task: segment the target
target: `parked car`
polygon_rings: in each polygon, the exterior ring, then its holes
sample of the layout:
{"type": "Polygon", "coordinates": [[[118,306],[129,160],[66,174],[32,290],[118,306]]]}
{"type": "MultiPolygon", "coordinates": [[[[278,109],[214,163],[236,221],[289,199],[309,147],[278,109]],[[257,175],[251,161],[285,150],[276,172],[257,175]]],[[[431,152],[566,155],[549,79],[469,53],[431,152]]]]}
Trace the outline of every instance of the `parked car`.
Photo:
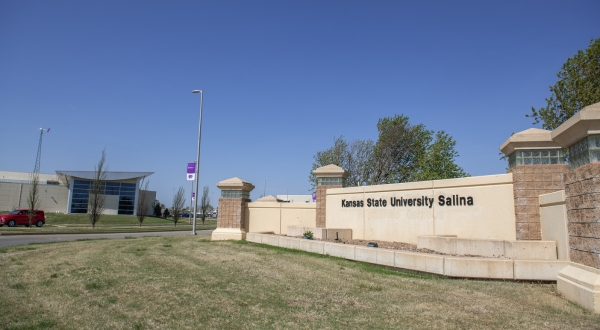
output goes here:
{"type": "MultiPolygon", "coordinates": [[[[12,211],[7,214],[0,214],[0,227],[6,225],[9,227],[13,227],[17,225],[22,225],[29,226],[29,210],[27,209],[20,208],[12,211]]],[[[38,227],[42,227],[46,220],[45,216],[44,211],[40,210],[34,210],[35,214],[31,223],[34,224],[38,227]]]]}

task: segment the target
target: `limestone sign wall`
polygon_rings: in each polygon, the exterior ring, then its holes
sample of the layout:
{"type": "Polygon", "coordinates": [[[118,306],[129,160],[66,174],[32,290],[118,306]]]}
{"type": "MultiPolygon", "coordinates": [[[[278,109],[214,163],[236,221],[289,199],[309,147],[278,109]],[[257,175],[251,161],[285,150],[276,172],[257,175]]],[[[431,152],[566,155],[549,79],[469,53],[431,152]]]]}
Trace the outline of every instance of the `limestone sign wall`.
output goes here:
{"type": "Polygon", "coordinates": [[[331,189],[327,189],[327,228],[350,228],[354,239],[369,239],[413,243],[417,244],[417,237],[421,235],[456,235],[462,238],[516,240],[513,186],[512,174],[498,175],[408,183],[331,189]]]}

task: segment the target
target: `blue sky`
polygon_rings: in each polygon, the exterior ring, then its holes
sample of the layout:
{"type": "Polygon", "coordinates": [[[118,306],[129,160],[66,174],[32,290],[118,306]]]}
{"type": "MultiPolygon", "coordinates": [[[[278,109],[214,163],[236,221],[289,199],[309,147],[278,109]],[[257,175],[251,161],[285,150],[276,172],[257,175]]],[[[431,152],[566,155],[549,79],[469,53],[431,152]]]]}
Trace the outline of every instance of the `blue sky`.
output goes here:
{"type": "Polygon", "coordinates": [[[111,171],[151,171],[150,188],[156,190],[160,201],[170,206],[174,189],[183,186],[189,195],[191,184],[185,180],[186,164],[196,157],[199,97],[190,90],[204,89],[204,106],[200,179],[201,186],[208,185],[215,200],[220,196],[215,183],[236,176],[255,184],[254,199],[262,195],[267,177],[267,194],[309,194],[308,177],[314,154],[331,146],[335,136],[343,135],[349,139],[377,139],[376,120],[401,113],[433,130],[445,130],[457,140],[458,164],[473,176],[505,173],[506,162],[499,160],[499,146],[511,134],[534,126],[526,115],[532,106],[543,106],[562,64],[578,50],[587,48],[591,38],[600,38],[600,1],[588,1],[124,1],[8,1],[0,1],[0,117],[3,123],[0,151],[4,158],[0,170],[31,171],[34,166],[40,126],[52,128],[44,137],[41,171],[48,174],[58,170],[92,170],[105,147],[111,171]]]}

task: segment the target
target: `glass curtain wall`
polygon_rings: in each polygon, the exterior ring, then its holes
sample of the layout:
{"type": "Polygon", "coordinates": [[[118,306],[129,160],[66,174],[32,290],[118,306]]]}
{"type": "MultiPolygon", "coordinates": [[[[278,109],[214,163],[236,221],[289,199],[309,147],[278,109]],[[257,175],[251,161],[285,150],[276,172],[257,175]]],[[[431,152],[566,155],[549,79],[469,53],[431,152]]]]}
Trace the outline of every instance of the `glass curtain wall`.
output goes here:
{"type": "MultiPolygon", "coordinates": [[[[133,215],[135,199],[136,183],[110,182],[106,182],[104,194],[107,195],[114,195],[119,196],[118,214],[133,215]]],[[[74,180],[71,207],[71,213],[87,213],[87,207],[89,195],[89,191],[91,186],[91,181],[87,180],[74,180]]]]}
{"type": "Polygon", "coordinates": [[[569,164],[571,169],[572,169],[594,162],[600,162],[600,135],[591,135],[579,141],[568,148],[569,160],[569,164]]]}
{"type": "Polygon", "coordinates": [[[566,156],[564,152],[560,149],[552,149],[548,150],[518,150],[508,156],[509,162],[509,169],[515,166],[524,165],[544,165],[565,164],[566,156]]]}

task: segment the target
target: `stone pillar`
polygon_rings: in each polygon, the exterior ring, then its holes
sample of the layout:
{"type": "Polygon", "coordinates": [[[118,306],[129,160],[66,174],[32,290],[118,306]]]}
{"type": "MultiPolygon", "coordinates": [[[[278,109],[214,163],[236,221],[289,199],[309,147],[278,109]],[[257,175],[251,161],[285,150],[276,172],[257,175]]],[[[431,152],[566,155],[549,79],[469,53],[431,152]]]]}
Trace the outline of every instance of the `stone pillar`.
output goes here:
{"type": "Polygon", "coordinates": [[[569,244],[571,261],[600,269],[600,163],[590,163],[570,171],[566,177],[566,190],[565,188],[569,239],[569,244]]]}
{"type": "Polygon", "coordinates": [[[317,177],[316,206],[316,228],[326,228],[326,191],[330,188],[341,188],[345,186],[345,179],[349,173],[342,168],[333,164],[332,164],[315,169],[312,173],[317,177]]]}
{"type": "Polygon", "coordinates": [[[235,177],[230,179],[219,182],[217,186],[221,191],[221,196],[219,199],[218,209],[217,228],[212,234],[212,240],[241,240],[246,238],[246,226],[245,221],[246,217],[247,203],[250,202],[250,193],[255,187],[250,183],[235,177]]]}
{"type": "Polygon", "coordinates": [[[564,176],[569,169],[565,162],[565,154],[561,147],[552,140],[551,131],[533,128],[514,134],[501,145],[501,150],[509,159],[509,168],[507,172],[513,174],[513,187],[515,211],[516,233],[517,240],[541,240],[541,228],[539,208],[539,195],[564,190],[564,176]]]}
{"type": "Polygon", "coordinates": [[[539,195],[550,193],[564,189],[564,175],[568,170],[568,165],[548,165],[550,166],[536,165],[529,166],[521,165],[509,169],[507,173],[513,173],[513,183],[515,207],[516,236],[517,240],[541,240],[541,229],[539,207],[539,195]]]}
{"type": "Polygon", "coordinates": [[[564,148],[568,148],[570,170],[565,179],[565,200],[567,211],[567,224],[569,239],[570,257],[573,262],[600,269],[600,103],[596,103],[581,110],[564,123],[555,129],[552,134],[554,140],[564,148]]]}

